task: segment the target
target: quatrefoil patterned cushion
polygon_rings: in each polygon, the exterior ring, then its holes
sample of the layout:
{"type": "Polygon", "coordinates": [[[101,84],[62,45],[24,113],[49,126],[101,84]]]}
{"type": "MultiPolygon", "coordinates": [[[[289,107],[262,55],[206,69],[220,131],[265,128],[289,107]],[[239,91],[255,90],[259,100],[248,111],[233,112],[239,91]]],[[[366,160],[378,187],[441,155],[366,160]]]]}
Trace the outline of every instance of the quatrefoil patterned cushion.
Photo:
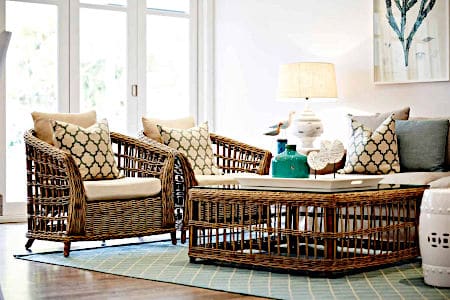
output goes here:
{"type": "Polygon", "coordinates": [[[346,163],[343,169],[339,170],[339,173],[351,173],[374,174],[387,174],[400,172],[400,167],[397,138],[395,131],[395,121],[390,115],[375,131],[352,119],[352,135],[350,139],[347,151],[346,163]]]}
{"type": "Polygon", "coordinates": [[[192,167],[195,174],[198,175],[217,175],[221,174],[214,161],[214,157],[211,144],[207,121],[199,126],[187,129],[178,129],[157,125],[159,131],[161,135],[163,143],[177,150],[181,153],[186,156],[192,167]]]}
{"type": "Polygon", "coordinates": [[[75,162],[78,167],[83,180],[115,179],[120,177],[119,171],[117,167],[112,149],[108,124],[106,120],[101,121],[87,128],[72,124],[59,121],[52,122],[57,147],[71,154],[75,162]]]}

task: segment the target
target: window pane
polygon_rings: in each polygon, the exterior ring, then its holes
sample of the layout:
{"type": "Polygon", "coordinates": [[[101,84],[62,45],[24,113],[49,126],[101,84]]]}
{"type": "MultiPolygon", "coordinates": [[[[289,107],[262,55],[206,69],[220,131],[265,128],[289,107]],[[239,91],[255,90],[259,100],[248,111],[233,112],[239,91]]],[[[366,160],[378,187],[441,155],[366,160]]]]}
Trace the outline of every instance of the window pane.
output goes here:
{"type": "Polygon", "coordinates": [[[80,3],[92,4],[101,5],[106,5],[121,6],[126,7],[127,5],[127,1],[125,0],[80,0],[80,3]]]}
{"type": "Polygon", "coordinates": [[[13,32],[7,56],[6,73],[6,183],[7,202],[13,202],[26,201],[26,186],[25,153],[23,138],[24,131],[33,127],[32,119],[30,113],[36,111],[54,112],[58,110],[57,96],[57,6],[42,4],[10,1],[6,1],[6,30],[13,32]]]}
{"type": "Polygon", "coordinates": [[[147,0],[147,8],[158,9],[166,10],[179,11],[189,13],[190,9],[189,8],[190,0],[147,0]]]}
{"type": "Polygon", "coordinates": [[[184,18],[180,18],[152,15],[147,15],[147,115],[163,118],[174,118],[190,115],[189,102],[189,20],[184,18]]]}
{"type": "Polygon", "coordinates": [[[111,129],[112,130],[126,133],[126,45],[127,41],[126,34],[126,14],[122,12],[82,8],[80,11],[80,93],[81,111],[85,111],[93,109],[97,111],[98,119],[107,118],[111,129]]]}

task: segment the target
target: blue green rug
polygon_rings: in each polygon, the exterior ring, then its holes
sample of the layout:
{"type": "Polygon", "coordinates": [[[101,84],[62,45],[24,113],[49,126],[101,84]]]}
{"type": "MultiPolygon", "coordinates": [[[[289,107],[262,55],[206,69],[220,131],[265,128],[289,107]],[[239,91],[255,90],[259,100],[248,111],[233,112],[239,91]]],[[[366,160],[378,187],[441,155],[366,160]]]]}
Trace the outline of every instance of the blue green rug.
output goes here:
{"type": "Polygon", "coordinates": [[[199,263],[193,264],[189,262],[187,245],[172,246],[170,242],[147,243],[105,247],[71,251],[70,257],[64,258],[61,252],[34,254],[16,255],[17,258],[38,262],[53,264],[106,273],[216,290],[279,299],[409,299],[450,299],[450,289],[440,289],[424,285],[420,263],[410,263],[372,271],[331,279],[272,272],[268,271],[246,269],[199,263]]]}

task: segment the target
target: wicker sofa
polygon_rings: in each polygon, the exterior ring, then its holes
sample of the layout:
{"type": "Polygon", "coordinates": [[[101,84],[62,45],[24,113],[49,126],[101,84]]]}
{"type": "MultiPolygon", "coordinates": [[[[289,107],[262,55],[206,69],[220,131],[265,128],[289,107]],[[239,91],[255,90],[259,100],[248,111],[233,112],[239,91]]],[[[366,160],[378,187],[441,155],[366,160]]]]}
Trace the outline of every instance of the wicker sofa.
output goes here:
{"type": "Polygon", "coordinates": [[[400,173],[397,173],[385,175],[381,183],[390,184],[417,184],[430,185],[431,188],[450,188],[450,128],[448,128],[446,142],[442,127],[432,127],[428,121],[435,121],[440,122],[446,119],[450,120],[450,117],[434,117],[410,116],[410,107],[404,107],[404,108],[386,112],[369,115],[355,116],[349,114],[349,125],[351,119],[356,121],[370,128],[375,129],[390,115],[401,123],[396,123],[396,132],[399,145],[400,166],[400,173]],[[414,140],[414,143],[405,142],[405,140],[414,140]],[[438,144],[444,148],[446,144],[446,149],[438,148],[438,144]],[[439,156],[445,151],[445,157],[439,156]],[[418,135],[424,136],[424,139],[419,138],[418,135]],[[437,140],[432,136],[440,136],[437,140]],[[439,154],[434,150],[440,149],[439,154]],[[406,149],[406,157],[404,151],[401,149],[406,149]],[[411,155],[411,149],[415,154],[411,155]],[[445,170],[448,172],[441,172],[445,170]]]}
{"type": "MultiPolygon", "coordinates": [[[[400,173],[397,173],[385,175],[383,179],[380,183],[385,184],[411,184],[428,185],[432,188],[450,188],[450,127],[447,136],[447,141],[445,151],[445,158],[443,168],[444,166],[445,171],[406,171],[401,168],[400,173]]],[[[432,118],[418,117],[414,117],[407,120],[414,121],[432,120],[439,119],[450,119],[449,117],[445,118],[432,118]]],[[[423,153],[422,152],[423,156],[427,156],[427,153],[423,153]]],[[[435,147],[437,145],[431,145],[435,147]]]]}
{"type": "MultiPolygon", "coordinates": [[[[82,181],[79,170],[71,155],[37,138],[33,129],[24,134],[26,148],[28,227],[26,249],[30,248],[35,239],[64,242],[64,256],[69,256],[71,241],[103,240],[145,236],[166,233],[171,233],[172,243],[176,244],[174,208],[172,195],[175,151],[155,145],[144,143],[136,139],[117,133],[110,133],[111,141],[118,168],[126,177],[125,181],[130,178],[140,181],[150,180],[156,187],[151,194],[144,194],[140,196],[123,196],[111,195],[106,200],[104,195],[90,197],[87,184],[82,181]]],[[[101,180],[90,184],[103,184],[111,180],[101,180]]],[[[106,186],[100,191],[111,193],[110,187],[106,186]]],[[[116,191],[122,187],[116,185],[116,191]]]]}

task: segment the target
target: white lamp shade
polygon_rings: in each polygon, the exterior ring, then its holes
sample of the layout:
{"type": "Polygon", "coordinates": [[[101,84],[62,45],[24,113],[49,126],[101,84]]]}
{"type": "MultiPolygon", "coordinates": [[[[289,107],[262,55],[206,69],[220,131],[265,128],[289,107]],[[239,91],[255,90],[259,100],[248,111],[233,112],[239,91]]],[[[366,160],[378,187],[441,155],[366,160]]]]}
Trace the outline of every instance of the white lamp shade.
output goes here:
{"type": "Polygon", "coordinates": [[[280,66],[278,92],[278,98],[337,98],[336,78],[334,65],[330,63],[310,62],[300,62],[296,63],[286,64],[280,66]]]}

